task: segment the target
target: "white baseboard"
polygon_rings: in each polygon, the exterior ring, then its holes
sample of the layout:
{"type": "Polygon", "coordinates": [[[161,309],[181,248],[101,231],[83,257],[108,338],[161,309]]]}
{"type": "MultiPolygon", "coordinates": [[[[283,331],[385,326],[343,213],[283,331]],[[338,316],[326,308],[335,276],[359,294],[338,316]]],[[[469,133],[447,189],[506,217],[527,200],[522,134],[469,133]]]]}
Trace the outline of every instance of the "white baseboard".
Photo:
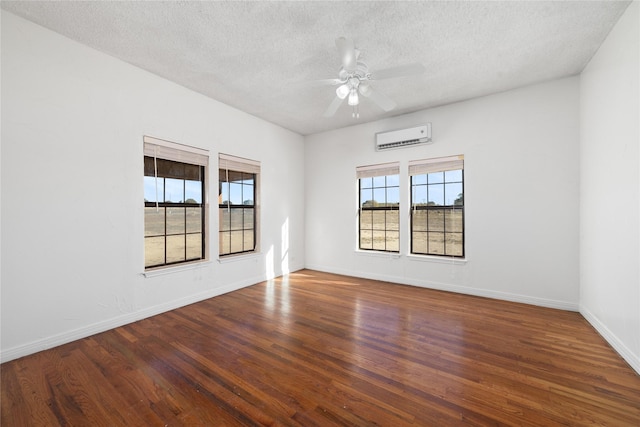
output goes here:
{"type": "Polygon", "coordinates": [[[582,315],[596,330],[615,350],[640,376],[640,355],[634,354],[613,332],[592,313],[587,308],[580,304],[580,312],[582,315]]]}
{"type": "MultiPolygon", "coordinates": [[[[259,283],[267,280],[266,275],[258,277],[248,278],[203,292],[137,311],[69,331],[47,337],[8,349],[0,351],[0,363],[12,360],[61,345],[134,322],[188,305],[259,283]]],[[[291,272],[304,268],[300,267],[296,269],[290,268],[291,272]]]]}
{"type": "Polygon", "coordinates": [[[423,280],[409,279],[401,277],[377,274],[373,274],[369,272],[364,272],[331,268],[317,265],[309,265],[305,268],[331,273],[364,278],[414,286],[463,294],[490,298],[534,305],[544,307],[579,312],[579,304],[569,302],[542,298],[523,295],[456,285],[445,283],[423,280]]]}

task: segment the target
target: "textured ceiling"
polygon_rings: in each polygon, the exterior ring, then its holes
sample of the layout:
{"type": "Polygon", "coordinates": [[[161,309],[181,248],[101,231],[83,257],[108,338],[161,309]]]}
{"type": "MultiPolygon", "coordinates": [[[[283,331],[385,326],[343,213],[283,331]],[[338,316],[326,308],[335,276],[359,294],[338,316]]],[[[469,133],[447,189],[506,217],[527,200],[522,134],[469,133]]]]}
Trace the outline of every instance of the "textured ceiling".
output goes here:
{"type": "Polygon", "coordinates": [[[585,66],[628,5],[629,1],[507,1],[390,2],[372,1],[342,2],[309,1],[281,2],[203,2],[197,1],[167,2],[66,1],[58,2],[2,1],[2,8],[87,45],[231,106],[304,135],[406,113],[579,73],[585,66]],[[413,63],[422,63],[427,70],[421,75],[372,82],[372,88],[397,102],[397,109],[386,113],[365,98],[360,105],[360,119],[353,119],[346,102],[331,119],[322,115],[335,96],[334,87],[311,84],[314,80],[336,78],[341,63],[334,40],[341,36],[351,38],[362,52],[360,59],[373,71],[413,63]]]}

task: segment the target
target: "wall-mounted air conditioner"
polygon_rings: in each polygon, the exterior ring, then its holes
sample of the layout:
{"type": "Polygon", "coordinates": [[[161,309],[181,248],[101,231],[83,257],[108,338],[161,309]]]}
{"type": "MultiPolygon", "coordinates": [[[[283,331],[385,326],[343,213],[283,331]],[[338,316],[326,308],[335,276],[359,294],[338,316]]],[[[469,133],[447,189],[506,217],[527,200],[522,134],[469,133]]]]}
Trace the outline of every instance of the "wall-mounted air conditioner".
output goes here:
{"type": "Polygon", "coordinates": [[[432,141],[431,134],[431,123],[405,129],[378,133],[376,135],[375,147],[377,151],[405,147],[420,144],[428,143],[432,141]]]}

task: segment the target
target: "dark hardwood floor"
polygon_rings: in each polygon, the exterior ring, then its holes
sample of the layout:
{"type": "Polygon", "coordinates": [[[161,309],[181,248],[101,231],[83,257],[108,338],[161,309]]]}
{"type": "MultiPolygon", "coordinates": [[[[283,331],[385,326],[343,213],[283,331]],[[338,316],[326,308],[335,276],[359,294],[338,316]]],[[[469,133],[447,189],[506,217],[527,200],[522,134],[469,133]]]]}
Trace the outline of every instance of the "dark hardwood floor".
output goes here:
{"type": "Polygon", "coordinates": [[[456,426],[460,425],[567,426],[640,426],[640,378],[577,313],[303,270],[285,277],[230,293],[1,365],[1,426],[240,426],[263,425],[320,426],[456,426]]]}

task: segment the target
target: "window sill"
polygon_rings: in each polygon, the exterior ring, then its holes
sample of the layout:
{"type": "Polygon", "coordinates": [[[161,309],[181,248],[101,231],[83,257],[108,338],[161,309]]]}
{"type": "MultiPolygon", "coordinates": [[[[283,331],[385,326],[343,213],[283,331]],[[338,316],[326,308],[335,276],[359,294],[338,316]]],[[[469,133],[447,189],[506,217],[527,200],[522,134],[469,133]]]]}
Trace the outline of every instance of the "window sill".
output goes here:
{"type": "Polygon", "coordinates": [[[467,263],[467,259],[463,258],[445,257],[424,255],[406,254],[382,252],[370,251],[354,250],[355,254],[359,256],[374,257],[389,259],[399,259],[403,257],[410,261],[421,262],[432,262],[446,264],[463,265],[467,263]]]}
{"type": "Polygon", "coordinates": [[[167,267],[160,267],[143,272],[142,275],[146,278],[150,278],[164,275],[177,273],[185,271],[193,270],[206,267],[211,265],[211,261],[197,261],[195,262],[188,263],[167,267]]]}
{"type": "Polygon", "coordinates": [[[262,254],[259,252],[249,252],[251,253],[246,253],[234,255],[229,255],[224,257],[220,257],[217,259],[218,263],[223,264],[227,263],[259,258],[262,254]]]}
{"type": "Polygon", "coordinates": [[[376,251],[367,251],[359,250],[355,249],[355,254],[360,256],[375,257],[391,259],[399,259],[402,255],[399,253],[386,252],[376,251]]]}
{"type": "Polygon", "coordinates": [[[445,264],[463,265],[467,263],[467,258],[460,258],[443,256],[439,256],[421,255],[412,254],[406,256],[408,260],[412,261],[423,262],[433,262],[445,264]]]}

